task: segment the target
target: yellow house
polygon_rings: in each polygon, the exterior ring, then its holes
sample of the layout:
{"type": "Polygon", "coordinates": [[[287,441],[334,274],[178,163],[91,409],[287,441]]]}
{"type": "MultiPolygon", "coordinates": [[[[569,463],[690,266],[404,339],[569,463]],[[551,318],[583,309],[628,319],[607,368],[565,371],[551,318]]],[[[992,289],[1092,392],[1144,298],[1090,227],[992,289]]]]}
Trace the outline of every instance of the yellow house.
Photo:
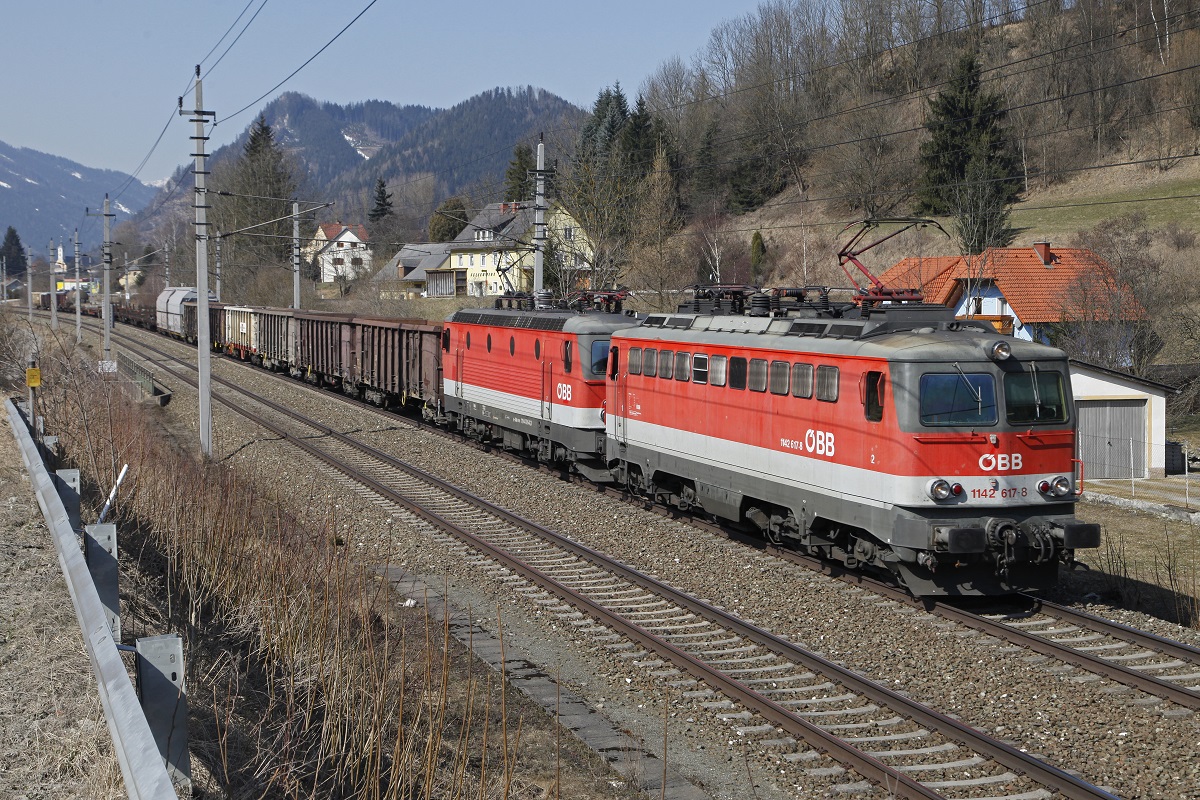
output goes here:
{"type": "MultiPolygon", "coordinates": [[[[533,287],[535,225],[533,202],[504,202],[488,204],[449,245],[448,257],[438,268],[426,272],[426,288],[429,296],[478,296],[499,295],[509,291],[530,292],[533,287]]],[[[568,290],[587,286],[592,254],[590,243],[572,216],[559,205],[552,203],[546,213],[546,248],[544,260],[544,287],[553,291],[568,290]]]]}

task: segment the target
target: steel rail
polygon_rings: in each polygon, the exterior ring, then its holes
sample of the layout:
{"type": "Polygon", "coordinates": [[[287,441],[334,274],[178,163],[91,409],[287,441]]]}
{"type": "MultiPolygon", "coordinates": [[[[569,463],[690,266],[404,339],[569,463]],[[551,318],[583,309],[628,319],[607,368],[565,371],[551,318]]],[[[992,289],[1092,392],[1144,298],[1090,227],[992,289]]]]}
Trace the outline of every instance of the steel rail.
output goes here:
{"type": "MultiPolygon", "coordinates": [[[[603,554],[488,502],[415,467],[221,378],[214,381],[324,433],[323,438],[339,441],[437,487],[441,491],[487,511],[633,583],[725,627],[783,657],[837,678],[842,684],[923,724],[1071,800],[1118,800],[1114,795],[948,716],[940,714],[855,673],[607,557],[603,554]]],[[[218,396],[218,402],[277,434],[330,467],[387,498],[542,587],[551,590],[572,605],[670,660],[674,665],[707,682],[787,732],[815,744],[837,760],[902,797],[935,799],[945,797],[813,724],[711,666],[486,541],[329,454],[309,440],[298,438],[279,426],[218,396]]]]}

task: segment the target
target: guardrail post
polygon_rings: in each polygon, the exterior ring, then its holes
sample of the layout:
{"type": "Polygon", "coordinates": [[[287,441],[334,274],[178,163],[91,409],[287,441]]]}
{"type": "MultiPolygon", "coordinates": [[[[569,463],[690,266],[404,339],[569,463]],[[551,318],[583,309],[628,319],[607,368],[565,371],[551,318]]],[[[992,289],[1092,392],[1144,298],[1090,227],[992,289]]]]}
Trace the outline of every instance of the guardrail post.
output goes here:
{"type": "Polygon", "coordinates": [[[70,525],[73,531],[79,532],[81,524],[80,510],[81,506],[80,490],[81,486],[80,471],[76,469],[58,469],[55,474],[55,487],[67,513],[70,525]]]}
{"type": "Polygon", "coordinates": [[[112,633],[113,639],[118,644],[121,640],[121,631],[119,597],[119,576],[117,550],[117,536],[115,524],[108,523],[85,526],[84,553],[86,562],[112,633]]]}
{"type": "Polygon", "coordinates": [[[184,681],[183,643],[180,635],[174,633],[136,639],[137,664],[137,685],[142,708],[171,780],[177,786],[181,785],[190,791],[191,783],[188,743],[188,707],[184,681]]]}

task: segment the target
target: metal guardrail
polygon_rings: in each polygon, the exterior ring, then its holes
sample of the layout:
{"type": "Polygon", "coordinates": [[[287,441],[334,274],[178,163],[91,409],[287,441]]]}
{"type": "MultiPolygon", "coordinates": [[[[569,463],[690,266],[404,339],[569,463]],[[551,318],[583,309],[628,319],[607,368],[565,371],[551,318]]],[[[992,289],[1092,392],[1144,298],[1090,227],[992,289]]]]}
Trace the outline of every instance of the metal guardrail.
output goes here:
{"type": "Polygon", "coordinates": [[[50,529],[81,629],[85,646],[97,680],[98,690],[128,795],[131,800],[178,798],[124,663],[118,651],[95,586],[81,551],[67,511],[47,470],[28,427],[11,399],[5,399],[9,421],[34,487],[39,505],[50,529]]]}

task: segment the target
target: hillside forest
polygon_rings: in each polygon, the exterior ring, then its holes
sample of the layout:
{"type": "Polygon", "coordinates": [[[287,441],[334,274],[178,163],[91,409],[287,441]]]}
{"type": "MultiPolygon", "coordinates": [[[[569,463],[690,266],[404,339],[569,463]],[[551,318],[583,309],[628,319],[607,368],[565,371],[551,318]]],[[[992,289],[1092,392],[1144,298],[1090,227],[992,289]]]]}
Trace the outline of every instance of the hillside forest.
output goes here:
{"type": "MultiPolygon", "coordinates": [[[[497,90],[442,121],[428,109],[367,104],[343,109],[293,97],[265,114],[213,171],[217,187],[260,186],[253,194],[337,200],[336,212],[315,212],[304,224],[336,219],[369,226],[379,267],[405,242],[426,241],[444,203],[466,218],[485,205],[528,191],[531,147],[543,133],[552,174],[549,195],[573,214],[591,241],[591,285],[633,287],[645,307],[670,307],[679,289],[700,281],[846,286],[835,255],[847,222],[922,214],[942,224],[876,252],[880,272],[902,255],[971,254],[1052,235],[1059,244],[1090,243],[1105,258],[1119,261],[1141,308],[1167,308],[1148,335],[1153,353],[1190,353],[1197,230],[1200,220],[1191,202],[1154,202],[1150,197],[1200,186],[1196,164],[1200,127],[1200,15],[1195,0],[1031,0],[769,0],[753,13],[721,23],[693,56],[667,58],[633,93],[618,84],[601,88],[589,112],[570,113],[537,90],[497,90]],[[299,119],[316,115],[330,149],[341,139],[344,155],[326,160],[314,141],[298,138],[299,119]],[[535,128],[520,126],[521,107],[542,109],[535,128]],[[483,152],[497,164],[484,173],[466,169],[483,152]],[[1112,196],[1112,201],[1082,203],[1082,195],[1112,196]],[[468,140],[473,152],[446,145],[468,140]]],[[[231,244],[226,292],[245,302],[287,302],[289,245],[263,237],[254,244],[231,244]]],[[[187,268],[187,207],[144,221],[124,236],[180,248],[173,261],[187,268]]],[[[248,201],[215,201],[214,214],[230,229],[280,214],[248,201]]],[[[553,265],[570,261],[567,243],[553,243],[549,279],[561,294],[572,285],[553,265]]],[[[351,287],[346,302],[379,304],[351,287]]]]}

